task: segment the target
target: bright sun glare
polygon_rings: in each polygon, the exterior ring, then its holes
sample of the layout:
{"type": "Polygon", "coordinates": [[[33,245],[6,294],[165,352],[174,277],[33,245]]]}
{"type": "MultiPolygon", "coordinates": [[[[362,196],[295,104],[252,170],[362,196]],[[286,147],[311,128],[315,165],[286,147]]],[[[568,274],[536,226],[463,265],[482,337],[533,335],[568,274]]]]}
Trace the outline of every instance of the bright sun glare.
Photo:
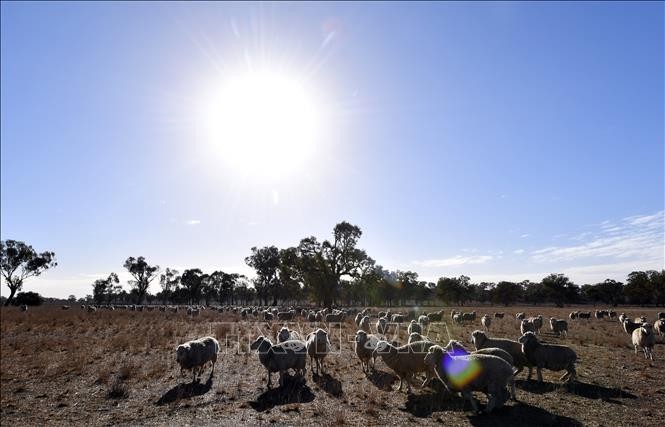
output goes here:
{"type": "Polygon", "coordinates": [[[230,78],[214,94],[207,112],[207,124],[212,142],[227,164],[247,174],[262,178],[270,176],[283,176],[293,172],[296,167],[303,164],[312,154],[317,144],[320,120],[316,106],[307,90],[296,80],[280,74],[268,72],[248,72],[248,73],[230,78]]]}

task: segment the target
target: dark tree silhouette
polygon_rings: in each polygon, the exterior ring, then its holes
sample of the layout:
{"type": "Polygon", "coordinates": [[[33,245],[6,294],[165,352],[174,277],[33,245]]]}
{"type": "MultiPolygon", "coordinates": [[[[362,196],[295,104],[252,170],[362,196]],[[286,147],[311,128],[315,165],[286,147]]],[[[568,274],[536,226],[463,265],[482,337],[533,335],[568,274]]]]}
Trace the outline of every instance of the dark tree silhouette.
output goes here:
{"type": "Polygon", "coordinates": [[[44,299],[40,294],[33,292],[19,292],[16,297],[13,303],[15,305],[25,305],[34,306],[43,305],[44,299]]]}
{"type": "Polygon", "coordinates": [[[96,280],[93,284],[93,297],[94,301],[98,304],[105,302],[109,302],[113,296],[115,294],[121,290],[121,286],[115,286],[120,282],[117,274],[112,272],[106,279],[100,279],[96,280]]]}
{"type": "Polygon", "coordinates": [[[178,271],[174,269],[166,268],[165,272],[160,275],[160,283],[162,290],[161,294],[161,298],[172,302],[172,297],[174,293],[178,288],[181,278],[178,271]]]}
{"type": "Polygon", "coordinates": [[[25,280],[29,278],[38,276],[44,271],[57,265],[55,258],[55,253],[49,251],[38,253],[30,246],[21,241],[9,240],[4,241],[0,241],[0,272],[4,278],[10,290],[10,294],[8,298],[5,302],[5,306],[11,304],[17,291],[21,290],[25,280]]]}
{"type": "Polygon", "coordinates": [[[273,296],[273,305],[277,305],[277,295],[276,288],[280,285],[277,274],[280,263],[279,249],[274,246],[267,246],[259,249],[255,247],[251,248],[252,254],[244,259],[246,264],[256,270],[257,274],[255,281],[255,287],[259,297],[267,305],[268,296],[273,296]]]}
{"type": "Polygon", "coordinates": [[[517,284],[512,282],[504,281],[500,281],[496,286],[491,292],[492,296],[492,301],[496,303],[500,303],[506,306],[516,302],[521,298],[522,294],[522,288],[517,284]]]}
{"type": "Polygon", "coordinates": [[[130,257],[126,260],[123,266],[127,269],[134,279],[128,282],[136,292],[137,303],[141,303],[147,291],[151,281],[157,277],[159,270],[159,265],[151,266],[144,260],[146,259],[142,256],[137,257],[139,258],[130,257]]]}
{"type": "Polygon", "coordinates": [[[201,270],[197,268],[193,269],[188,269],[184,271],[181,278],[181,282],[182,286],[187,292],[189,296],[189,302],[192,304],[198,304],[200,300],[201,294],[201,288],[203,284],[203,280],[204,276],[201,270]]]}
{"type": "Polygon", "coordinates": [[[358,240],[363,233],[360,228],[347,222],[341,222],[334,227],[332,242],[326,240],[320,243],[313,237],[302,239],[297,249],[300,259],[300,266],[305,285],[309,290],[315,300],[327,307],[331,306],[335,297],[339,292],[342,277],[358,278],[365,266],[373,262],[366,252],[356,247],[358,240]]]}

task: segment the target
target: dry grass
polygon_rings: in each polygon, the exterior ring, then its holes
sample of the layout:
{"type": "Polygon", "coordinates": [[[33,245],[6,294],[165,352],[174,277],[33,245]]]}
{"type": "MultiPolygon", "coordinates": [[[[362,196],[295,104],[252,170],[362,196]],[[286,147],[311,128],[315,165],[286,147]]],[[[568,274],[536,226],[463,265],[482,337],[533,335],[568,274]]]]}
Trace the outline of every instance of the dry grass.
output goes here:
{"type": "MultiPolygon", "coordinates": [[[[665,383],[663,379],[665,348],[660,338],[653,363],[633,354],[629,338],[615,321],[569,321],[569,336],[566,340],[549,333],[548,323],[543,329],[542,340],[572,346],[578,354],[580,383],[571,389],[559,384],[557,374],[545,372],[546,385],[525,382],[523,373],[518,379],[518,403],[513,402],[489,417],[476,417],[461,399],[414,387],[413,395],[395,392],[397,378],[378,360],[376,372],[366,377],[353,353],[353,335],[357,329],[351,320],[329,330],[334,353],[326,359],[326,375],[313,378],[309,365],[306,383],[291,381],[283,388],[266,389],[266,373],[254,354],[248,352],[249,343],[259,334],[274,338],[282,325],[281,321],[269,324],[250,317],[244,321],[237,315],[206,310],[197,318],[188,318],[185,313],[106,311],[89,314],[76,309],[64,311],[57,307],[38,307],[23,314],[14,308],[2,309],[0,327],[0,412],[3,425],[26,424],[190,424],[194,418],[210,423],[248,424],[271,423],[293,425],[379,425],[440,424],[583,425],[606,424],[608,419],[619,425],[658,425],[665,415],[665,383]],[[213,378],[208,382],[209,367],[198,384],[191,384],[191,375],[182,376],[174,359],[175,347],[182,342],[207,335],[217,336],[222,348],[213,378]]],[[[489,335],[516,339],[519,334],[514,314],[519,311],[563,318],[572,310],[547,307],[463,307],[463,311],[477,310],[478,320],[485,312],[506,311],[506,319],[493,321],[489,335]]],[[[470,333],[481,326],[479,320],[470,325],[432,324],[427,331],[429,337],[441,342],[456,338],[471,348],[470,333]]],[[[324,325],[290,322],[288,326],[304,334],[324,325]]],[[[656,309],[622,308],[630,316],[645,314],[653,320],[656,309]]],[[[390,334],[389,339],[407,342],[406,325],[390,334]]]]}

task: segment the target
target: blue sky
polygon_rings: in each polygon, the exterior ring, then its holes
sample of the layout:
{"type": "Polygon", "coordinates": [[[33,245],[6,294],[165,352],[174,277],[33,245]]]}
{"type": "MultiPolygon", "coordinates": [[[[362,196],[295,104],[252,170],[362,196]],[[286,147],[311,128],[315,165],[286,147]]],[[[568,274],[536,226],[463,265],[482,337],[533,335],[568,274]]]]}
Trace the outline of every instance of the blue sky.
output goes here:
{"type": "Polygon", "coordinates": [[[345,219],[364,229],[360,245],[385,268],[415,270],[425,279],[466,274],[474,280],[538,280],[550,272],[564,272],[580,285],[610,278],[622,280],[631,270],[664,268],[664,250],[664,7],[662,3],[370,3],[336,4],[1,3],[1,238],[25,240],[39,250],[54,250],[61,265],[25,286],[48,296],[91,293],[91,282],[113,271],[120,273],[126,257],[142,255],[163,267],[215,269],[251,273],[242,261],[253,245],[292,246],[309,234],[326,239],[337,222],[345,219]],[[207,101],[229,77],[245,74],[250,67],[281,73],[301,83],[316,104],[322,124],[309,156],[297,166],[256,174],[217,147],[200,125],[207,101]]]}

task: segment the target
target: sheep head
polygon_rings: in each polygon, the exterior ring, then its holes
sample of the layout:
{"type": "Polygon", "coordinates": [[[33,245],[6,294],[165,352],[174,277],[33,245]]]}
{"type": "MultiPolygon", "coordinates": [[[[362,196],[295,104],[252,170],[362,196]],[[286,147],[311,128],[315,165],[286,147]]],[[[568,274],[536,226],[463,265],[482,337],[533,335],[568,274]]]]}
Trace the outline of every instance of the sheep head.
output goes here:
{"type": "Polygon", "coordinates": [[[186,359],[188,352],[189,354],[190,346],[189,344],[181,344],[183,345],[179,345],[176,349],[176,358],[177,362],[181,365],[186,362],[186,359]]]}
{"type": "Polygon", "coordinates": [[[259,336],[250,346],[250,350],[259,350],[259,352],[266,352],[271,346],[272,348],[272,343],[269,339],[264,336],[259,336]]]}
{"type": "Polygon", "coordinates": [[[482,348],[484,342],[488,339],[486,335],[483,331],[477,330],[471,334],[472,342],[473,342],[476,349],[482,348]]]}
{"type": "Polygon", "coordinates": [[[462,344],[458,341],[454,340],[450,340],[446,346],[444,348],[446,352],[452,352],[456,355],[461,353],[465,354],[469,354],[468,353],[462,344]]]}
{"type": "Polygon", "coordinates": [[[522,344],[524,349],[530,349],[536,347],[540,345],[538,339],[534,333],[530,331],[524,333],[518,340],[519,343],[522,344]]]}

